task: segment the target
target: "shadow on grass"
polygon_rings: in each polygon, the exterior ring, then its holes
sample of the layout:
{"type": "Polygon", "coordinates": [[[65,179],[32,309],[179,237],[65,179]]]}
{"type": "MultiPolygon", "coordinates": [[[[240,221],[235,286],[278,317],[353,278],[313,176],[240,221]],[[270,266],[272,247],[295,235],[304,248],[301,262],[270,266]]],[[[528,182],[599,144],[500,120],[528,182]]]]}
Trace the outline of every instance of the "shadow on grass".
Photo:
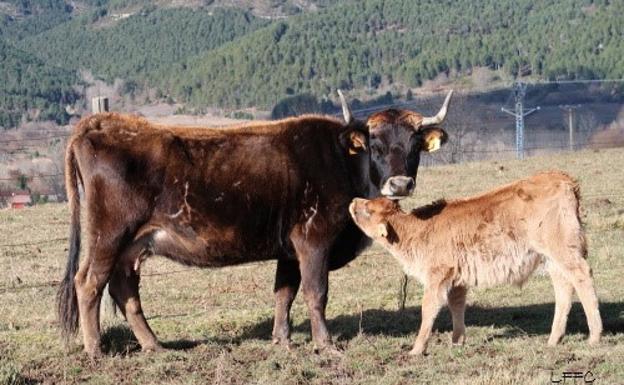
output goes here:
{"type": "MultiPolygon", "coordinates": [[[[141,351],[141,347],[130,328],[126,324],[107,327],[102,335],[102,350],[105,354],[112,355],[126,355],[141,351]]],[[[168,341],[159,341],[163,348],[170,350],[189,350],[201,345],[212,343],[221,345],[232,344],[240,344],[244,339],[240,337],[236,338],[221,338],[199,339],[195,340],[183,339],[168,341]]]]}
{"type": "MultiPolygon", "coordinates": [[[[495,338],[512,338],[524,335],[549,335],[554,311],[554,303],[511,307],[484,308],[479,306],[469,306],[466,311],[465,321],[467,328],[478,326],[483,327],[493,326],[505,330],[495,338]]],[[[417,333],[421,320],[420,307],[410,307],[402,311],[373,309],[358,313],[347,315],[342,315],[328,321],[328,326],[332,334],[336,336],[338,340],[349,340],[358,335],[360,322],[364,334],[372,335],[405,336],[417,333]]],[[[605,334],[624,333],[624,303],[610,303],[606,302],[600,304],[605,334]]],[[[582,307],[579,303],[575,303],[570,312],[568,320],[566,335],[588,333],[587,322],[582,307]]],[[[267,319],[247,329],[240,336],[241,340],[250,339],[271,339],[272,319],[267,319]]],[[[436,320],[435,328],[443,332],[452,330],[451,314],[445,309],[440,312],[436,320]]],[[[293,330],[297,332],[309,332],[311,324],[307,321],[294,326],[293,330]]]]}
{"type": "Polygon", "coordinates": [[[139,344],[132,332],[126,325],[116,325],[104,329],[104,333],[102,335],[102,349],[105,353],[114,355],[127,354],[138,351],[141,349],[139,344]]]}
{"type": "MultiPolygon", "coordinates": [[[[513,338],[525,335],[549,335],[554,309],[554,303],[509,307],[484,308],[479,306],[468,306],[465,319],[467,328],[479,326],[484,327],[493,326],[504,330],[493,338],[513,338]]],[[[359,334],[360,323],[364,334],[371,335],[403,336],[416,334],[421,321],[420,307],[411,307],[402,311],[373,309],[358,313],[339,316],[328,321],[328,327],[338,341],[350,340],[359,334]]],[[[248,327],[239,335],[233,338],[218,338],[191,340],[185,339],[162,342],[163,347],[174,350],[189,350],[201,345],[211,343],[237,345],[249,339],[270,340],[273,323],[272,317],[266,319],[248,327]]],[[[117,325],[107,329],[102,338],[103,350],[109,354],[127,354],[140,350],[140,346],[130,330],[126,325],[121,326],[117,325]]],[[[624,333],[624,303],[612,303],[606,302],[600,304],[605,334],[613,334],[624,333]]],[[[586,318],[581,305],[575,302],[569,314],[566,335],[588,334],[586,318]]],[[[442,332],[452,330],[452,324],[449,312],[445,309],[439,314],[434,327],[442,332]]],[[[298,332],[309,333],[310,328],[309,320],[293,326],[293,331],[298,332]]]]}

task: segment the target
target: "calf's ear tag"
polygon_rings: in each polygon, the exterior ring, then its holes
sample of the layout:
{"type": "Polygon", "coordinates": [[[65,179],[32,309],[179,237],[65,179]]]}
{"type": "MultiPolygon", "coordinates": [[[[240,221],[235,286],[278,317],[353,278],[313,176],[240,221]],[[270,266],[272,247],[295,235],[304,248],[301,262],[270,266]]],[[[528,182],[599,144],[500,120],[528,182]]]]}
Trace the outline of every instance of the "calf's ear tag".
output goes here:
{"type": "Polygon", "coordinates": [[[388,234],[387,224],[383,223],[379,223],[377,228],[378,236],[385,238],[389,235],[388,234]]]}

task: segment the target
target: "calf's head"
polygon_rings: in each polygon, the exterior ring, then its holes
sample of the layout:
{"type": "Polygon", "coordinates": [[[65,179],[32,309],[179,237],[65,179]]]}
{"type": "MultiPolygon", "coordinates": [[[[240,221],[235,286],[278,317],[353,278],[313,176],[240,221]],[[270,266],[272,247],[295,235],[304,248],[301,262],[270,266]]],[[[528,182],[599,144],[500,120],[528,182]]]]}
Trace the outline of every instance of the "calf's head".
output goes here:
{"type": "Polygon", "coordinates": [[[349,211],[356,225],[369,237],[377,241],[386,240],[392,243],[392,238],[396,238],[396,234],[392,234],[394,230],[388,225],[388,217],[401,211],[399,205],[395,200],[391,200],[387,198],[381,197],[371,200],[355,198],[349,206],[349,211]]]}
{"type": "Polygon", "coordinates": [[[429,152],[435,151],[448,140],[448,134],[439,126],[446,117],[452,92],[450,91],[438,113],[432,117],[424,117],[419,113],[407,110],[390,109],[373,114],[367,120],[371,158],[370,171],[371,182],[376,186],[381,194],[392,199],[399,199],[409,196],[414,190],[416,177],[422,151],[429,152]]]}

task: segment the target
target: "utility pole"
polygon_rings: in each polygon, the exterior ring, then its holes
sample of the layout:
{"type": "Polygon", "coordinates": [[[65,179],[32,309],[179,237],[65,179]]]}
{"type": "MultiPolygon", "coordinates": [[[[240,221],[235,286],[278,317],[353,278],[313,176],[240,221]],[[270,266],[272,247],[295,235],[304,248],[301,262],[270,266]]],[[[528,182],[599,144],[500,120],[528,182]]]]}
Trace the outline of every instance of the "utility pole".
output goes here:
{"type": "Polygon", "coordinates": [[[575,146],[574,139],[574,126],[573,122],[574,110],[580,107],[580,105],[563,105],[558,107],[560,107],[560,108],[568,113],[568,118],[569,140],[569,151],[573,151],[575,146]]]}
{"type": "Polygon", "coordinates": [[[500,110],[515,117],[516,123],[516,153],[518,159],[523,159],[524,155],[524,117],[540,109],[539,105],[538,107],[526,110],[524,108],[523,101],[526,91],[527,84],[520,81],[515,81],[513,90],[515,103],[515,111],[511,111],[503,107],[500,110]]]}

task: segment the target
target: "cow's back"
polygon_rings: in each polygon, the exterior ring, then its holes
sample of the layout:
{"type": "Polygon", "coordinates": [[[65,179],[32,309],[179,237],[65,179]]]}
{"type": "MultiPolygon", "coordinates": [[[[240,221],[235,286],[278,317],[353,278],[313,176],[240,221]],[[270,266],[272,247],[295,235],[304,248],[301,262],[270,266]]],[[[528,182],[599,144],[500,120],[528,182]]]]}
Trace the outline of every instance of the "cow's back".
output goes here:
{"type": "Polygon", "coordinates": [[[79,154],[79,163],[84,182],[94,188],[106,190],[111,199],[121,199],[128,203],[127,213],[108,213],[100,209],[100,215],[126,216],[139,229],[131,228],[143,234],[152,234],[154,239],[167,246],[162,249],[183,262],[201,265],[222,265],[273,258],[293,252],[287,238],[295,223],[309,221],[308,225],[338,226],[334,232],[340,232],[347,221],[346,206],[354,193],[335,139],[342,127],[339,122],[319,117],[310,117],[222,129],[183,128],[151,125],[143,119],[115,114],[100,114],[85,119],[79,124],[72,142],[79,154]],[[322,225],[313,215],[322,208],[325,212],[322,225]],[[187,250],[188,258],[180,256],[187,250]]]}

